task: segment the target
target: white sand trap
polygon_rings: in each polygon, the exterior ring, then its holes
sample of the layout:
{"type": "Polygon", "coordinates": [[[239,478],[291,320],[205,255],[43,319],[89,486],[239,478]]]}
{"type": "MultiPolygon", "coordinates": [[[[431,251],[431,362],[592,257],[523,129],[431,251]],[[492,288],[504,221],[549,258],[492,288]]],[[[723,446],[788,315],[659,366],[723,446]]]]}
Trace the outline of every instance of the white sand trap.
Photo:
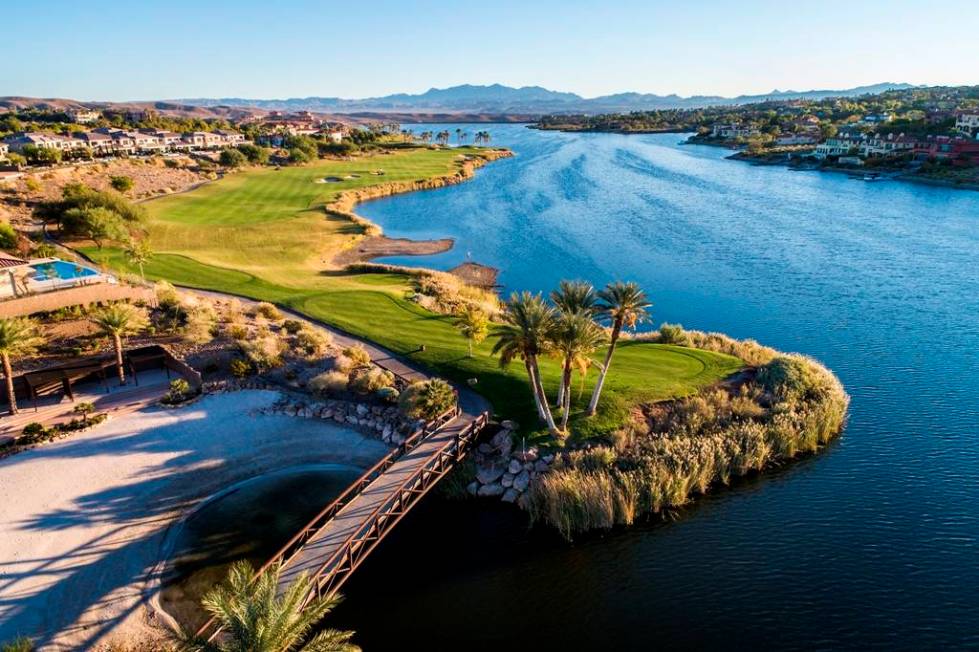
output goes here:
{"type": "Polygon", "coordinates": [[[338,183],[344,180],[338,177],[332,176],[331,177],[327,177],[315,180],[315,183],[338,183]]]}
{"type": "Polygon", "coordinates": [[[277,392],[249,391],[209,396],[179,411],[151,408],[112,420],[97,429],[0,460],[0,642],[21,635],[36,636],[42,649],[90,649],[97,641],[121,637],[132,641],[154,633],[152,611],[145,604],[167,527],[205,498],[231,484],[271,471],[314,462],[336,462],[365,468],[387,453],[387,445],[326,421],[278,416],[249,416],[250,411],[276,401],[277,392]]]}

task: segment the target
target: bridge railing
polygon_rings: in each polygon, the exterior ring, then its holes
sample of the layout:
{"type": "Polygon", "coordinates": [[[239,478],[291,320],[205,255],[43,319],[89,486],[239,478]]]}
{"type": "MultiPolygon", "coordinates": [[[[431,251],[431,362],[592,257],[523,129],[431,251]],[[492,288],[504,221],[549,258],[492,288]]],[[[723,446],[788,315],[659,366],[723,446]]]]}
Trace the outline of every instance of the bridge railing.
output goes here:
{"type": "Polygon", "coordinates": [[[470,445],[489,421],[489,412],[484,412],[470,423],[451,440],[447,442],[393,492],[391,498],[380,505],[366,518],[361,528],[346,539],[332,556],[317,569],[313,576],[315,581],[311,594],[306,598],[307,603],[314,596],[321,597],[332,596],[373,549],[401,519],[417,501],[421,499],[452,467],[455,463],[464,457],[470,445]]]}
{"type": "MultiPolygon", "coordinates": [[[[426,438],[460,415],[462,411],[459,406],[455,406],[422,426],[415,429],[398,447],[391,451],[368,469],[311,520],[267,561],[255,572],[255,580],[276,563],[286,563],[310,540],[345,506],[365,488],[379,477],[399,459],[412,450],[426,438]]],[[[212,640],[219,632],[221,628],[214,628],[215,620],[212,616],[196,633],[198,639],[207,635],[207,640],[212,640]]]]}

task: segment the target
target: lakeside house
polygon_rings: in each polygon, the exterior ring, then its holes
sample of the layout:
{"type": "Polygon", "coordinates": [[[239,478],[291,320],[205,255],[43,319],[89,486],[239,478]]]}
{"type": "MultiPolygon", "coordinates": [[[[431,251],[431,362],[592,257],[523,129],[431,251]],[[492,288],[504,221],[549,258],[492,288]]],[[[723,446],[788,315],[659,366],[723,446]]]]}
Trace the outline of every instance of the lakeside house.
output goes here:
{"type": "Polygon", "coordinates": [[[837,134],[827,139],[816,147],[813,154],[816,158],[823,159],[830,157],[835,157],[844,156],[857,152],[866,139],[866,135],[861,131],[855,128],[843,128],[838,130],[837,134]]]}
{"type": "Polygon", "coordinates": [[[913,150],[915,158],[946,160],[957,166],[979,166],[979,140],[948,136],[928,136],[925,140],[919,141],[913,150]]]}
{"type": "Polygon", "coordinates": [[[780,133],[775,139],[776,145],[783,146],[790,146],[813,145],[818,143],[819,139],[818,134],[806,133],[780,133]]]}
{"type": "Polygon", "coordinates": [[[737,124],[717,124],[712,126],[711,136],[715,138],[719,138],[727,140],[733,140],[754,137],[760,135],[760,131],[756,128],[737,124]]]}
{"type": "Polygon", "coordinates": [[[870,134],[859,144],[859,154],[863,157],[898,155],[904,153],[910,153],[914,151],[918,143],[917,139],[902,133],[898,135],[890,134],[886,136],[882,136],[875,134],[870,134]]]}

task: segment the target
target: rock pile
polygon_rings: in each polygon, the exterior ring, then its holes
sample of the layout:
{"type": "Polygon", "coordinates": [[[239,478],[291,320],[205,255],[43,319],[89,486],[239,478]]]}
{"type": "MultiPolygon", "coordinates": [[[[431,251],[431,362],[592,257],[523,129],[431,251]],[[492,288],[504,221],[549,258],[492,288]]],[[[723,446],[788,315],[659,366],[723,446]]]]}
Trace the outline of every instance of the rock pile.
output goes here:
{"type": "Polygon", "coordinates": [[[540,455],[536,446],[514,451],[513,440],[513,432],[516,428],[516,424],[505,420],[501,425],[501,429],[487,442],[480,444],[473,455],[476,466],[476,478],[466,487],[471,495],[485,497],[499,497],[503,502],[516,503],[537,477],[547,472],[554,460],[554,454],[540,455]]]}
{"type": "Polygon", "coordinates": [[[259,414],[280,415],[314,419],[329,420],[357,430],[369,436],[379,437],[386,443],[399,446],[421,424],[417,421],[405,418],[395,406],[383,406],[336,399],[327,399],[320,401],[297,399],[283,396],[283,399],[269,407],[259,410],[259,414]]]}

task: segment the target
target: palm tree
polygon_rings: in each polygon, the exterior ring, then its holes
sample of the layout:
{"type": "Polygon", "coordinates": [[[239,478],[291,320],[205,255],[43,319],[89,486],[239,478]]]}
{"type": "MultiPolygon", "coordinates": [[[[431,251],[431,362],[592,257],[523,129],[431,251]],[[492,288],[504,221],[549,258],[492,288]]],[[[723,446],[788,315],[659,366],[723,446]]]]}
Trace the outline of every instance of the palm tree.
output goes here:
{"type": "MultiPolygon", "coordinates": [[[[551,292],[550,296],[552,301],[563,315],[569,316],[584,312],[590,318],[594,316],[597,311],[598,296],[591,284],[584,281],[572,281],[562,280],[557,290],[551,292]]],[[[565,392],[571,390],[565,382],[565,374],[562,375],[558,390],[557,403],[560,406],[565,404],[565,392]]]]}
{"type": "Polygon", "coordinates": [[[456,128],[455,131],[456,136],[457,140],[457,143],[461,144],[463,137],[463,130],[460,128],[456,128]]]}
{"type": "Polygon", "coordinates": [[[551,434],[557,436],[561,434],[555,423],[542,385],[538,360],[539,356],[548,350],[556,321],[555,309],[546,303],[540,294],[533,294],[526,292],[512,294],[503,314],[504,323],[495,335],[499,338],[493,347],[492,354],[500,353],[500,366],[505,367],[516,358],[523,359],[527,371],[539,416],[546,424],[551,434]]]}
{"type": "Polygon", "coordinates": [[[473,345],[478,344],[485,340],[488,334],[488,318],[485,312],[476,306],[466,305],[454,319],[454,325],[467,340],[468,346],[468,357],[473,358],[473,345]]]}
{"type": "Polygon", "coordinates": [[[12,372],[11,360],[12,356],[29,355],[42,343],[43,339],[39,336],[34,322],[24,318],[5,318],[0,320],[0,353],[6,385],[9,408],[9,412],[12,416],[18,412],[12,372]]]}
{"type": "Polygon", "coordinates": [[[592,320],[592,313],[586,311],[580,311],[573,313],[563,313],[558,320],[553,336],[554,351],[562,358],[562,372],[559,397],[559,404],[563,411],[561,429],[565,433],[571,409],[571,381],[572,371],[577,367],[583,378],[592,362],[590,355],[606,341],[606,335],[602,328],[592,320]]]}
{"type": "Polygon", "coordinates": [[[600,316],[611,323],[610,343],[586,413],[589,417],[595,414],[603,386],[617,342],[623,327],[632,327],[647,320],[649,316],[646,311],[651,305],[642,289],[635,282],[618,282],[610,283],[598,293],[600,301],[598,307],[600,316]]]}
{"type": "Polygon", "coordinates": [[[591,284],[585,281],[572,281],[562,280],[557,290],[552,291],[550,295],[551,299],[561,312],[567,314],[573,314],[579,312],[584,312],[594,316],[598,311],[598,303],[599,297],[591,284]]]}
{"type": "Polygon", "coordinates": [[[303,606],[314,584],[305,573],[289,587],[281,598],[277,596],[281,565],[277,564],[257,577],[251,565],[246,561],[239,561],[231,566],[226,584],[218,587],[206,594],[202,601],[204,608],[214,616],[223,631],[224,635],[214,642],[192,642],[188,647],[192,650],[204,652],[355,652],[361,649],[349,642],[354,632],[329,629],[318,633],[303,643],[314,626],[339,603],[340,598],[316,599],[303,606]]]}
{"type": "Polygon", "coordinates": [[[152,252],[147,238],[139,239],[131,238],[128,243],[125,250],[126,257],[131,264],[137,265],[142,279],[145,282],[144,265],[148,263],[152,257],[152,252]]]}
{"type": "Polygon", "coordinates": [[[138,310],[129,304],[118,303],[103,308],[92,315],[92,321],[107,335],[112,336],[116,355],[116,363],[120,385],[126,385],[123,354],[124,354],[122,338],[129,334],[137,332],[145,326],[145,318],[138,310]]]}

